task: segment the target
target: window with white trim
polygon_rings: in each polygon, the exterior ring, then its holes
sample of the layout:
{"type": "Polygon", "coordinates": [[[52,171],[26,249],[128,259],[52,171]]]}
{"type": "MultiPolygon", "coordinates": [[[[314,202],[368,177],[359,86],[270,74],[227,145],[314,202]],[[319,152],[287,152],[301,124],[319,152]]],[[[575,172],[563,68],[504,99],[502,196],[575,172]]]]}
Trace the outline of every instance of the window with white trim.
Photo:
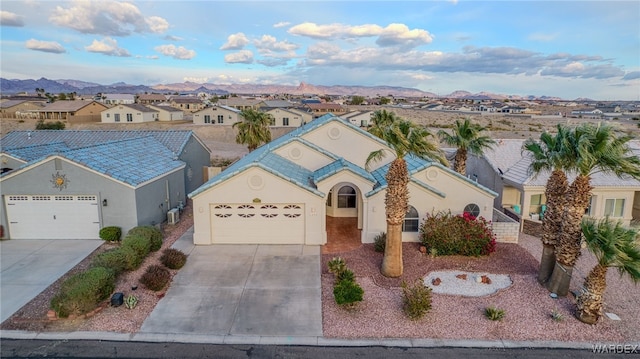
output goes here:
{"type": "Polygon", "coordinates": [[[219,124],[223,124],[224,122],[224,115],[218,115],[217,118],[217,123],[219,124]]]}
{"type": "Polygon", "coordinates": [[[289,118],[287,117],[285,117],[281,120],[283,120],[283,126],[289,126],[289,118]]]}
{"type": "Polygon", "coordinates": [[[133,120],[133,115],[129,113],[127,113],[126,116],[127,122],[132,122],[133,120]]]}
{"type": "Polygon", "coordinates": [[[115,115],[114,113],[114,122],[120,122],[120,114],[116,113],[115,115]]]}
{"type": "Polygon", "coordinates": [[[604,215],[612,217],[623,217],[625,201],[625,199],[605,199],[605,206],[604,215]]]}
{"type": "Polygon", "coordinates": [[[338,208],[356,208],[356,192],[354,188],[350,186],[345,186],[340,188],[338,192],[338,208]]]}
{"type": "Polygon", "coordinates": [[[210,124],[211,122],[211,116],[209,115],[204,115],[204,123],[206,124],[210,124]]]}
{"type": "Polygon", "coordinates": [[[419,232],[419,215],[417,210],[413,206],[409,205],[409,208],[405,215],[405,218],[402,225],[402,232],[419,232]]]}

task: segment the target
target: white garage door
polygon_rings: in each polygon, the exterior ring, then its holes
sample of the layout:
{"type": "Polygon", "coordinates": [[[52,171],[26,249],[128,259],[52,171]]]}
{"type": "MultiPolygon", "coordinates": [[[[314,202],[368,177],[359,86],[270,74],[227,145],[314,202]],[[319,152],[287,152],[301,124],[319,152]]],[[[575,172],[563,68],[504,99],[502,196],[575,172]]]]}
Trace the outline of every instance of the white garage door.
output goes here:
{"type": "Polygon", "coordinates": [[[250,204],[211,204],[210,208],[211,216],[212,243],[263,244],[304,244],[305,219],[303,204],[272,204],[252,203],[250,204]]]}
{"type": "Polygon", "coordinates": [[[10,234],[12,239],[95,239],[99,238],[99,231],[100,227],[97,196],[93,195],[9,195],[5,197],[10,234]]]}

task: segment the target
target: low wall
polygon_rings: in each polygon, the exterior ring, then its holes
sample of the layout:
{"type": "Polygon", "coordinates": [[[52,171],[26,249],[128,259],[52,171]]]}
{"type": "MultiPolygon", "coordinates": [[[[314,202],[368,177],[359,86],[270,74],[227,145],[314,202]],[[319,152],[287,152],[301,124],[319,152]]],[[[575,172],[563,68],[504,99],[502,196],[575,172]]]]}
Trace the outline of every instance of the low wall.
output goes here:
{"type": "Polygon", "coordinates": [[[504,214],[498,210],[494,209],[493,211],[492,228],[494,234],[495,234],[497,242],[506,243],[518,243],[519,230],[520,224],[508,216],[504,214]]]}
{"type": "Polygon", "coordinates": [[[534,236],[539,237],[543,236],[542,235],[542,222],[528,219],[524,219],[523,226],[523,233],[534,236]]]}

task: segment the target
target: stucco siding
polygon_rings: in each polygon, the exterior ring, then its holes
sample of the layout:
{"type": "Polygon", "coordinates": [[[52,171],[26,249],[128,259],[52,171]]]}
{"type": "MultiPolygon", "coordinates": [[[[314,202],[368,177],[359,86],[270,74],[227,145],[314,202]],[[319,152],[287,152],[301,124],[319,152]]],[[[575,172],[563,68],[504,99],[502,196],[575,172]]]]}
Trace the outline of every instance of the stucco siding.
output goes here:
{"type": "Polygon", "coordinates": [[[182,193],[183,197],[195,190],[204,183],[204,169],[210,165],[210,151],[199,141],[193,135],[189,139],[185,147],[180,156],[180,160],[184,161],[187,165],[184,172],[184,182],[186,186],[186,193],[182,193]]]}
{"type": "Polygon", "coordinates": [[[277,149],[275,153],[299,165],[312,171],[314,171],[327,165],[334,161],[332,158],[298,141],[294,141],[277,149]]]}
{"type": "Polygon", "coordinates": [[[25,162],[23,161],[18,160],[10,156],[9,156],[2,154],[0,157],[1,168],[5,168],[16,169],[25,164],[25,162]]]}
{"type": "Polygon", "coordinates": [[[154,225],[166,221],[167,217],[167,211],[177,206],[179,201],[185,202],[187,196],[183,193],[184,185],[184,179],[183,170],[178,170],[152,182],[138,188],[135,193],[135,201],[137,205],[137,211],[138,225],[154,225]]]}

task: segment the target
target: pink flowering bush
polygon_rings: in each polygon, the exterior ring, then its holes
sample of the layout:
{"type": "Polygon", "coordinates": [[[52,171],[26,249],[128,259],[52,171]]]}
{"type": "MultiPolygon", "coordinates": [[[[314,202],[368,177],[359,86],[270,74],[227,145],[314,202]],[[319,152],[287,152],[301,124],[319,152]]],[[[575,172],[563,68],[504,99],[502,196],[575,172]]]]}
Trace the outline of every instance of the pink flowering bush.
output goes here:
{"type": "Polygon", "coordinates": [[[486,220],[482,217],[477,218],[467,212],[461,215],[453,215],[448,211],[427,215],[420,227],[420,238],[422,243],[432,255],[454,255],[475,256],[488,255],[496,250],[496,243],[495,236],[492,231],[491,222],[486,220]]]}

